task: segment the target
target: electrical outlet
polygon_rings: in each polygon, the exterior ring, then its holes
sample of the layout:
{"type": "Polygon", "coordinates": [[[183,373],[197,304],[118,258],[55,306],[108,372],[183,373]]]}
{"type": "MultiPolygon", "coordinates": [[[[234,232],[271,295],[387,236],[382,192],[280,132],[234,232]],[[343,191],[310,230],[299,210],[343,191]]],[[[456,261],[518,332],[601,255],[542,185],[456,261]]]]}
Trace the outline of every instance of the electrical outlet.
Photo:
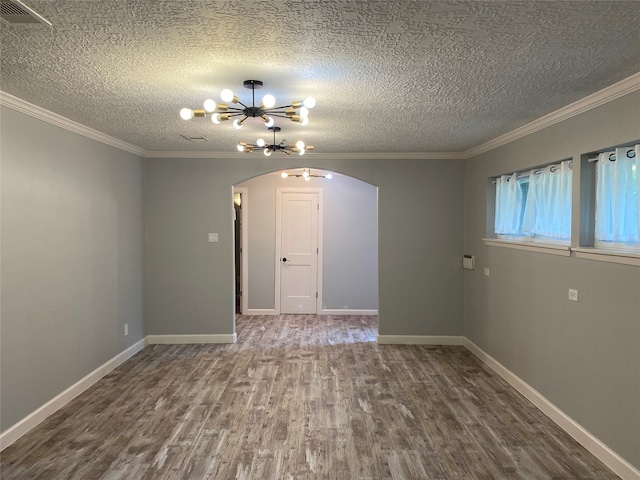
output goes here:
{"type": "Polygon", "coordinates": [[[218,233],[209,233],[208,236],[208,242],[213,243],[219,242],[218,241],[218,233]]]}
{"type": "Polygon", "coordinates": [[[128,336],[128,324],[125,324],[124,327],[124,336],[128,336]]]}
{"type": "Polygon", "coordinates": [[[569,289],[568,294],[568,298],[573,301],[578,302],[578,290],[573,289],[569,289]]]}

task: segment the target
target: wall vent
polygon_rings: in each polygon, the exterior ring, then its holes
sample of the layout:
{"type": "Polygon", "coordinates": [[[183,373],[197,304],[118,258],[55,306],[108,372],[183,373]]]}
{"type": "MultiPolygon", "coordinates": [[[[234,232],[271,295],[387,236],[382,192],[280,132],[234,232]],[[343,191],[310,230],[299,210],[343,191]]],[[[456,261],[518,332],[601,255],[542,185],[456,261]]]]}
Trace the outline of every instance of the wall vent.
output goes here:
{"type": "Polygon", "coordinates": [[[208,139],[202,135],[198,136],[190,136],[183,134],[179,135],[184,139],[188,141],[201,143],[204,142],[208,142],[208,139]]]}
{"type": "Polygon", "coordinates": [[[50,22],[33,10],[18,0],[0,0],[0,17],[9,23],[16,24],[46,24],[51,26],[50,22]]]}

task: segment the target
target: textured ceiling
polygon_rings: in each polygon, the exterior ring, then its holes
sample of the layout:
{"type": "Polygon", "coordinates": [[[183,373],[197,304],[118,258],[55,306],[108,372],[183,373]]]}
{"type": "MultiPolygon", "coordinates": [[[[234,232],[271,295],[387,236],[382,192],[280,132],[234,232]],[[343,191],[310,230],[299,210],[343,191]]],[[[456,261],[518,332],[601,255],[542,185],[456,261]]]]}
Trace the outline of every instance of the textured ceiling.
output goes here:
{"type": "Polygon", "coordinates": [[[297,0],[177,1],[155,0],[23,0],[28,5],[51,22],[52,26],[10,24],[0,19],[1,62],[0,90],[147,151],[195,151],[232,152],[238,140],[253,141],[265,131],[259,122],[237,131],[228,123],[216,126],[206,119],[180,120],[178,113],[182,107],[200,108],[205,97],[219,99],[222,88],[231,88],[245,103],[250,101],[250,91],[242,87],[243,79],[261,79],[266,87],[258,93],[273,93],[280,101],[298,100],[312,94],[318,102],[306,127],[282,120],[282,137],[292,142],[301,138],[324,153],[413,152],[458,152],[473,148],[640,71],[640,1],[519,1],[297,0]],[[207,137],[207,143],[186,142],[180,135],[207,137]]]}

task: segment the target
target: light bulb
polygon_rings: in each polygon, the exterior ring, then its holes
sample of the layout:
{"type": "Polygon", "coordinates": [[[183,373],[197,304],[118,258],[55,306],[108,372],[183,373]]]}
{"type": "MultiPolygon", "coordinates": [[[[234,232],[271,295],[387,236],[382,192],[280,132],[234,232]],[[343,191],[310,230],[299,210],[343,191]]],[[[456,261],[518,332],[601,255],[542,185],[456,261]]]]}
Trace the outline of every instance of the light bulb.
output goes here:
{"type": "Polygon", "coordinates": [[[237,149],[239,152],[243,152],[245,149],[245,145],[241,144],[243,143],[238,143],[237,148],[237,149]]]}
{"type": "Polygon", "coordinates": [[[289,176],[287,172],[282,172],[281,175],[282,178],[285,179],[289,176]]]}
{"type": "Polygon", "coordinates": [[[185,120],[189,120],[193,118],[194,116],[194,112],[192,109],[186,108],[184,108],[180,110],[180,117],[185,120]]]}
{"type": "Polygon", "coordinates": [[[312,97],[308,97],[303,101],[303,105],[308,108],[310,109],[315,107],[316,103],[316,100],[312,97]]]}
{"type": "Polygon", "coordinates": [[[311,178],[312,177],[308,176],[303,179],[307,182],[309,182],[311,178]]]}
{"type": "Polygon", "coordinates": [[[307,125],[309,122],[309,121],[308,117],[302,117],[300,123],[303,126],[307,125]]]}
{"type": "Polygon", "coordinates": [[[309,111],[309,109],[308,108],[303,106],[303,107],[300,108],[300,113],[299,111],[300,116],[304,118],[304,117],[308,117],[309,111]]]}
{"type": "Polygon", "coordinates": [[[275,122],[273,117],[268,117],[268,121],[265,122],[265,126],[267,127],[271,127],[273,126],[275,122]]]}
{"type": "Polygon", "coordinates": [[[298,154],[302,156],[303,155],[305,154],[305,150],[303,149],[301,149],[298,154]]]}
{"type": "Polygon", "coordinates": [[[272,95],[268,94],[263,97],[263,98],[262,102],[265,108],[273,108],[275,105],[275,97],[272,95]]]}
{"type": "Polygon", "coordinates": [[[266,143],[264,139],[260,138],[258,138],[256,142],[256,144],[260,147],[264,147],[266,143]]]}
{"type": "Polygon", "coordinates": [[[266,156],[270,156],[272,152],[271,151],[269,148],[267,148],[263,150],[264,155],[266,156]]]}
{"type": "Polygon", "coordinates": [[[206,99],[204,102],[204,109],[208,112],[210,113],[215,111],[217,107],[216,102],[212,99],[206,99]]]}
{"type": "Polygon", "coordinates": [[[304,179],[305,177],[305,180],[309,178],[310,178],[310,176],[309,171],[305,169],[302,175],[304,179]]]}
{"type": "Polygon", "coordinates": [[[235,119],[233,123],[234,128],[239,129],[241,129],[243,125],[241,121],[239,119],[235,119]]]}
{"type": "Polygon", "coordinates": [[[223,91],[222,89],[221,96],[222,100],[226,102],[230,102],[233,100],[234,96],[232,90],[228,89],[224,89],[223,91]]]}
{"type": "Polygon", "coordinates": [[[332,174],[330,173],[329,173],[324,177],[329,180],[333,178],[332,174]]]}
{"type": "Polygon", "coordinates": [[[305,148],[305,143],[301,140],[300,140],[295,143],[296,147],[300,150],[304,150],[305,148]]]}
{"type": "Polygon", "coordinates": [[[219,115],[219,114],[216,113],[211,116],[211,119],[214,124],[220,124],[221,122],[219,115]]]}

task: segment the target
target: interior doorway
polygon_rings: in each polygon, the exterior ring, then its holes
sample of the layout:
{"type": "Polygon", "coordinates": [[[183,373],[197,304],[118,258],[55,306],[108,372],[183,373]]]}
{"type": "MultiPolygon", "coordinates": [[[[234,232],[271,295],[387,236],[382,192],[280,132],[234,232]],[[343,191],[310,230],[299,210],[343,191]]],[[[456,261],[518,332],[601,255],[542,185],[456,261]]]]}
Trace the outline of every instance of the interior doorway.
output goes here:
{"type": "Polygon", "coordinates": [[[276,191],[276,285],[276,311],[282,314],[317,314],[321,307],[317,305],[321,299],[318,286],[322,284],[322,220],[323,216],[322,207],[323,190],[319,188],[287,188],[279,187],[276,191]]]}
{"type": "Polygon", "coordinates": [[[236,314],[245,314],[247,309],[246,288],[246,282],[247,278],[246,269],[247,264],[245,255],[247,238],[246,226],[247,194],[247,189],[242,187],[233,187],[233,206],[234,236],[234,250],[235,310],[236,314]]]}
{"type": "Polygon", "coordinates": [[[315,301],[315,315],[377,315],[378,299],[378,229],[377,186],[350,176],[314,168],[308,181],[301,175],[303,168],[287,170],[287,176],[281,170],[247,179],[234,186],[234,192],[242,192],[241,209],[241,230],[239,234],[243,244],[239,260],[242,294],[240,311],[245,315],[278,315],[286,311],[280,308],[284,303],[280,292],[283,258],[291,258],[281,252],[281,232],[277,232],[279,222],[276,217],[279,213],[278,189],[287,189],[300,192],[317,190],[322,192],[322,201],[318,203],[321,222],[317,247],[311,246],[307,253],[312,253],[315,247],[318,258],[315,291],[312,282],[302,282],[299,275],[288,282],[296,287],[303,287],[313,294],[300,295],[298,291],[295,296],[315,301]],[[328,179],[325,174],[333,174],[328,179]]]}

